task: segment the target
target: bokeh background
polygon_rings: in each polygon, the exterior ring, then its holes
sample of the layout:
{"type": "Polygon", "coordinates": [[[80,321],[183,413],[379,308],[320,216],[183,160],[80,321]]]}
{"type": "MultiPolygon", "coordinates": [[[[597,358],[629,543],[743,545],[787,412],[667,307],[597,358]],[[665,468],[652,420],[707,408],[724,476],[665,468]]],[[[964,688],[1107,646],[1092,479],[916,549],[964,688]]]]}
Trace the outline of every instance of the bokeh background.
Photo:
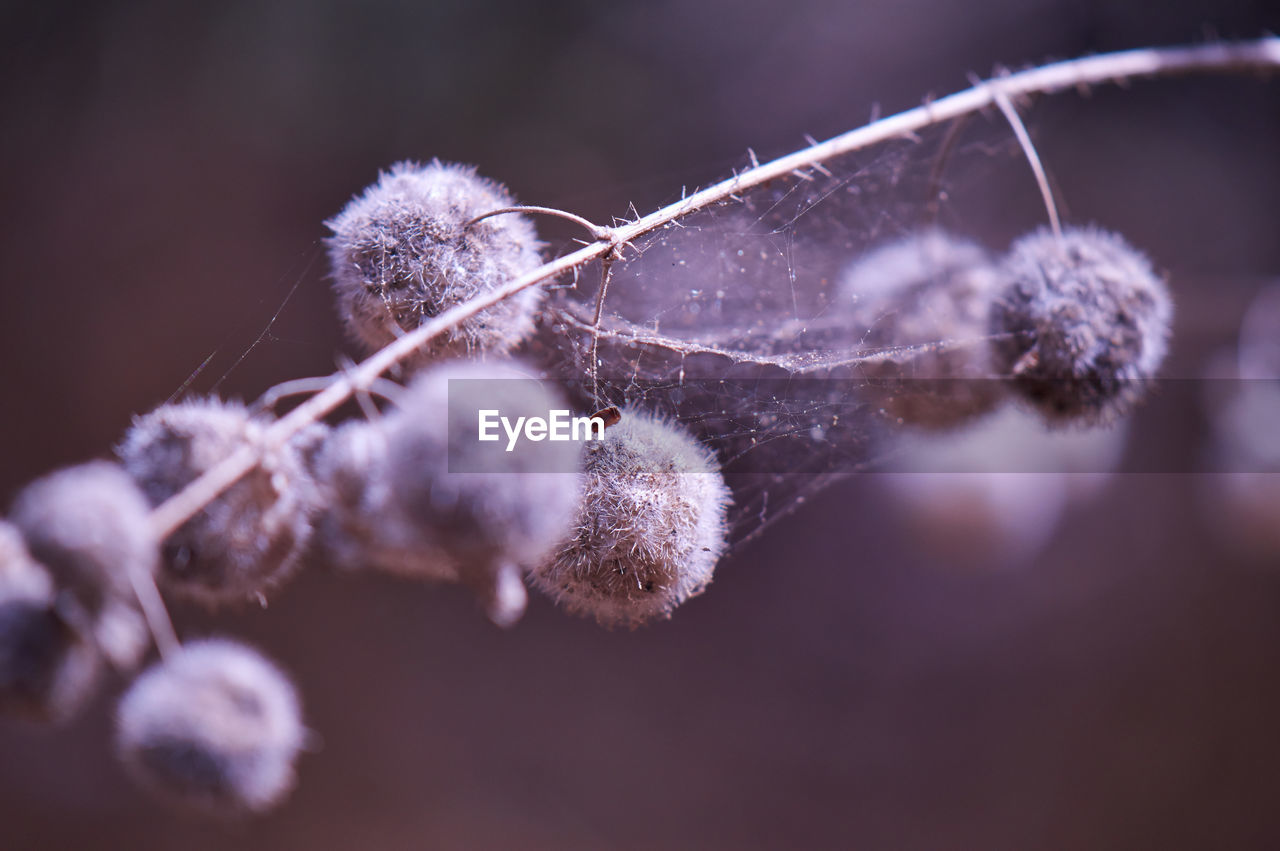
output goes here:
{"type": "MultiPolygon", "coordinates": [[[[172,814],[135,791],[110,757],[110,699],[64,730],[0,726],[0,847],[115,848],[1268,848],[1280,841],[1280,557],[1227,548],[1203,513],[1196,475],[1121,475],[1099,499],[1074,509],[1045,552],[1002,570],[972,569],[912,546],[913,529],[872,475],[836,486],[721,565],[714,587],[668,622],[633,633],[608,633],[537,600],[514,631],[493,629],[458,591],[308,572],[267,610],[218,615],[175,609],[185,635],[229,632],[256,642],[295,674],[322,747],[302,759],[300,787],[285,807],[257,822],[212,825],[172,814]]],[[[601,219],[652,208],[722,176],[751,148],[764,157],[966,85],[967,73],[1119,48],[1261,34],[1277,24],[1266,2],[1089,3],[1078,0],[834,2],[229,2],[217,3],[0,3],[0,501],[48,469],[106,453],[130,420],[185,386],[251,399],[275,381],[330,372],[345,345],[327,295],[320,223],[392,161],[433,156],[475,163],[527,200],[601,219]]],[[[1170,373],[1191,376],[1230,338],[1251,293],[1280,276],[1280,81],[1236,77],[1155,82],[1041,101],[1029,118],[1073,218],[1119,229],[1170,272],[1180,309],[1170,373]]],[[[1196,409],[1156,403],[1139,415],[1134,452],[1197,453],[1207,430],[1196,409]]],[[[970,228],[997,245],[1039,221],[1038,196],[1023,172],[1013,172],[991,195],[992,218],[970,228]]],[[[552,244],[567,245],[571,230],[539,222],[552,244]]]]}

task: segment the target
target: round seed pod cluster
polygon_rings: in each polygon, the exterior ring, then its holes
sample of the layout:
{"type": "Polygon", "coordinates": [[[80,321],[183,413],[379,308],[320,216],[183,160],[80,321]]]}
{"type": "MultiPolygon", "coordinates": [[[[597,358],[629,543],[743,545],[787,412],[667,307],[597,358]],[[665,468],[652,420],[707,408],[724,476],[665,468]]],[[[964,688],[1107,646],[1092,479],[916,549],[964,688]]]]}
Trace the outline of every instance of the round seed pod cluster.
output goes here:
{"type": "Polygon", "coordinates": [[[850,320],[865,346],[883,349],[883,353],[860,363],[860,372],[870,379],[885,379],[873,386],[878,401],[892,415],[911,425],[935,429],[950,428],[993,410],[1002,401],[1003,389],[994,378],[987,343],[988,315],[997,280],[990,257],[981,246],[932,227],[872,250],[845,270],[840,286],[840,298],[851,311],[850,320]]]}
{"type": "Polygon", "coordinates": [[[306,737],[296,692],[286,677],[255,650],[221,639],[189,643],[143,673],[131,686],[118,705],[116,731],[118,755],[139,783],[157,795],[175,803],[217,814],[259,813],[279,803],[295,785],[294,763],[306,737]]]}
{"type": "Polygon", "coordinates": [[[93,697],[105,660],[123,671],[136,665],[147,647],[148,633],[134,593],[134,580],[150,582],[158,559],[158,547],[149,527],[148,505],[130,477],[117,465],[95,462],[59,471],[34,482],[17,495],[8,523],[0,523],[0,709],[9,714],[40,720],[62,721],[74,715],[93,697]]]}
{"type": "Polygon", "coordinates": [[[635,627],[652,620],[669,617],[674,608],[705,589],[726,546],[726,516],[730,495],[715,457],[679,426],[637,410],[624,410],[620,421],[606,430],[604,439],[588,444],[584,469],[584,486],[571,534],[531,575],[535,585],[570,611],[593,617],[602,625],[635,627]]]}
{"type": "Polygon", "coordinates": [[[205,507],[164,542],[161,581],[177,594],[214,604],[260,599],[292,575],[308,542],[317,495],[305,461],[295,441],[278,448],[268,447],[262,436],[269,422],[251,415],[243,405],[210,398],[167,404],[136,420],[116,451],[128,472],[134,477],[152,506],[157,506],[236,451],[248,446],[261,455],[258,466],[205,507]]]}
{"type": "Polygon", "coordinates": [[[1096,228],[1065,228],[1060,238],[1045,228],[1018,239],[999,266],[1000,290],[991,310],[992,355],[997,369],[1011,377],[1013,389],[1051,422],[1082,421],[1088,423],[1109,422],[1126,413],[1146,392],[1166,353],[1173,307],[1165,282],[1154,272],[1148,259],[1115,234],[1096,228]]]}
{"type": "Polygon", "coordinates": [[[525,598],[521,571],[540,560],[566,531],[579,489],[580,443],[569,441],[524,442],[507,452],[508,436],[492,441],[479,441],[479,412],[492,409],[513,423],[520,418],[543,417],[568,407],[560,397],[512,366],[456,362],[421,372],[399,401],[400,408],[377,423],[347,425],[336,430],[317,460],[317,475],[327,496],[325,513],[321,520],[322,542],[332,561],[351,567],[368,566],[420,578],[462,582],[474,590],[494,622],[509,626],[523,613],[525,598]]]}
{"type": "MultiPolygon", "coordinates": [[[[475,217],[516,203],[503,186],[476,175],[473,167],[435,161],[423,165],[405,161],[394,166],[327,223],[334,235],[327,240],[339,312],[351,336],[370,350],[381,348],[397,337],[450,308],[504,284],[541,264],[541,244],[528,217],[515,213],[499,215],[465,226],[475,217]]],[[[473,352],[505,353],[533,331],[535,315],[544,293],[534,286],[492,306],[425,344],[416,362],[473,352]]]]}

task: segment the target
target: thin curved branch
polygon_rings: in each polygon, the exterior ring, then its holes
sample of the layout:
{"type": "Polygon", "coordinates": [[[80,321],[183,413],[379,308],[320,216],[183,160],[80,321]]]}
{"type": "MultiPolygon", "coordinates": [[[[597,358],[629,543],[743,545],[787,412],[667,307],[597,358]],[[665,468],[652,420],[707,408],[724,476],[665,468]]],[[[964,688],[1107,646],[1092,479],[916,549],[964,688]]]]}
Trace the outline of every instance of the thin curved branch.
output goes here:
{"type": "MultiPolygon", "coordinates": [[[[691,213],[766,182],[870,146],[997,105],[996,91],[1007,97],[1045,93],[1137,78],[1197,72],[1219,73],[1280,68],[1280,38],[1270,37],[1252,41],[1132,50],[1058,62],[1007,75],[886,118],[752,168],[636,220],[611,229],[608,236],[524,274],[497,289],[448,310],[389,344],[268,428],[265,435],[268,445],[278,446],[343,403],[354,391],[366,389],[385,371],[419,349],[424,343],[489,307],[532,286],[616,250],[634,240],[691,213]]],[[[151,514],[153,529],[165,538],[258,464],[257,452],[243,447],[158,507],[151,514]]]]}

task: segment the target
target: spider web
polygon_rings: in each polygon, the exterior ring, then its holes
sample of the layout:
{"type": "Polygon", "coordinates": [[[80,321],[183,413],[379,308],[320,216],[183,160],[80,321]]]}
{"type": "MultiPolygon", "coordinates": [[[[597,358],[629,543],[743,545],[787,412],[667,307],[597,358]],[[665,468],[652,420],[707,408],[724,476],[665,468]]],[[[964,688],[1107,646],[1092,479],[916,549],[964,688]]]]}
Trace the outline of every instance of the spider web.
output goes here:
{"type": "Polygon", "coordinates": [[[988,337],[896,339],[888,346],[872,322],[850,316],[841,273],[870,250],[953,219],[957,195],[978,190],[995,167],[1026,169],[1008,129],[982,122],[941,128],[782,178],[690,215],[640,240],[612,264],[597,326],[600,267],[585,269],[573,286],[555,291],[529,352],[551,377],[563,380],[583,410],[627,405],[655,411],[680,422],[715,451],[736,500],[731,517],[731,542],[742,544],[836,478],[876,466],[891,453],[903,421],[884,404],[887,394],[943,392],[934,384],[911,381],[915,363],[950,350],[986,345],[988,337]]]}

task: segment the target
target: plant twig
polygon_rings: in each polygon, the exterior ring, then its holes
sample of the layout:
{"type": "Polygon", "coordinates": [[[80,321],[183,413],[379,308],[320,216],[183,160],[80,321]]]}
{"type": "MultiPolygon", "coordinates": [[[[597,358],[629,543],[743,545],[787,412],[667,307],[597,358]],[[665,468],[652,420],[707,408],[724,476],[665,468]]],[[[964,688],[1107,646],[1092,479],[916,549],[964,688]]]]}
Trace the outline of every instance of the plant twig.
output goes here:
{"type": "MultiPolygon", "coordinates": [[[[1227,72],[1280,68],[1280,38],[1272,37],[1244,42],[1133,50],[1058,62],[1001,77],[995,84],[984,83],[867,125],[752,168],[629,223],[618,225],[593,243],[516,278],[501,287],[448,310],[390,343],[268,428],[265,435],[268,445],[278,446],[343,403],[354,392],[368,386],[385,371],[419,349],[424,343],[489,307],[525,289],[609,253],[654,230],[719,201],[792,172],[998,104],[997,92],[1007,97],[1059,91],[1136,78],[1196,72],[1227,72]]],[[[258,464],[257,452],[243,447],[152,511],[152,526],[160,537],[166,537],[258,464]]]]}
{"type": "MultiPolygon", "coordinates": [[[[1052,231],[1060,242],[1062,235],[1058,210],[1043,163],[1017,110],[1007,95],[996,84],[992,82],[992,96],[995,103],[1009,123],[1024,154],[1032,170],[1044,202],[1052,231]]],[[[982,85],[981,81],[974,80],[975,85],[982,85]]]]}
{"type": "Polygon", "coordinates": [[[494,216],[513,213],[530,213],[553,216],[575,222],[588,230],[594,240],[606,240],[610,238],[612,229],[595,224],[583,217],[569,212],[549,207],[533,205],[516,205],[492,210],[471,219],[462,226],[463,231],[483,220],[494,216]]]}
{"type": "Polygon", "coordinates": [[[598,404],[600,400],[599,391],[599,351],[600,327],[607,290],[611,279],[612,265],[618,255],[615,251],[601,259],[601,279],[597,295],[594,317],[592,325],[592,344],[591,359],[592,391],[593,397],[598,404]]]}
{"type": "Polygon", "coordinates": [[[131,565],[127,573],[136,598],[155,645],[161,657],[167,659],[173,657],[181,645],[153,576],[143,572],[137,565],[131,565]]]}

